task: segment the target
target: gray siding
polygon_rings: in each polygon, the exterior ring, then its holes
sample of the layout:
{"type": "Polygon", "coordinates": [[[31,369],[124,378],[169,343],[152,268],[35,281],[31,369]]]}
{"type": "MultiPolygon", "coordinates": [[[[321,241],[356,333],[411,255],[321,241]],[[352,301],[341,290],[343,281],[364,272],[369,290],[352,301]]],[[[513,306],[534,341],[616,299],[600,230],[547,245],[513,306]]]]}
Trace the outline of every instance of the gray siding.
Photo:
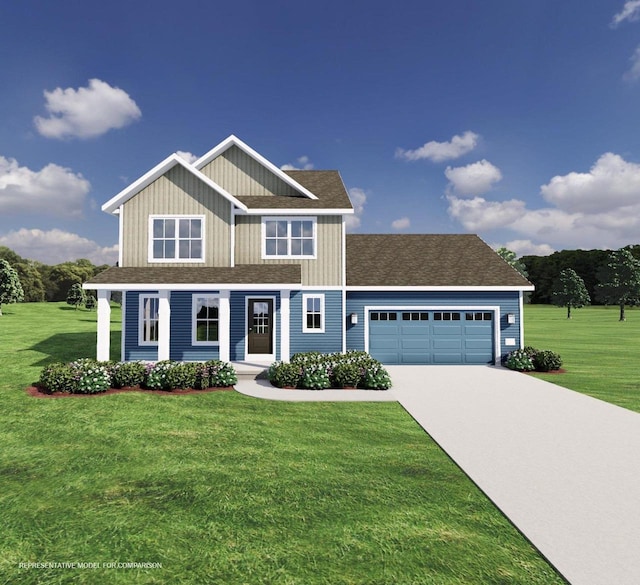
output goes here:
{"type": "Polygon", "coordinates": [[[230,266],[230,237],[231,203],[182,167],[176,166],[124,204],[123,227],[123,267],[156,266],[194,266],[194,264],[175,263],[149,264],[148,259],[149,217],[154,214],[197,215],[205,215],[205,261],[202,266],[230,266]]]}
{"type": "Polygon", "coordinates": [[[261,196],[278,195],[295,196],[300,194],[286,183],[236,146],[232,146],[200,170],[233,196],[261,196]]]}
{"type": "Polygon", "coordinates": [[[247,264],[284,264],[293,263],[300,264],[302,268],[302,284],[306,286],[342,286],[342,216],[317,216],[317,258],[312,260],[297,260],[287,259],[280,260],[262,259],[262,230],[261,226],[262,218],[258,216],[236,216],[235,261],[236,265],[247,264]]]}

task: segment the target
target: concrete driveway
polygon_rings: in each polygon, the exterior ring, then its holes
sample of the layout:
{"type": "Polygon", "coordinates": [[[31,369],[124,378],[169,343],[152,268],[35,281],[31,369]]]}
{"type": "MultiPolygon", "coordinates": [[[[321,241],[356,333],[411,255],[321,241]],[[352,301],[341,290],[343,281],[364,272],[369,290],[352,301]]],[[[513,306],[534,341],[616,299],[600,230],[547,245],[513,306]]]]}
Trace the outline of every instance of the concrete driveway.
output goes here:
{"type": "Polygon", "coordinates": [[[389,366],[395,398],[572,585],[640,585],[640,414],[609,404],[526,375],[495,367],[474,366],[389,366]]]}

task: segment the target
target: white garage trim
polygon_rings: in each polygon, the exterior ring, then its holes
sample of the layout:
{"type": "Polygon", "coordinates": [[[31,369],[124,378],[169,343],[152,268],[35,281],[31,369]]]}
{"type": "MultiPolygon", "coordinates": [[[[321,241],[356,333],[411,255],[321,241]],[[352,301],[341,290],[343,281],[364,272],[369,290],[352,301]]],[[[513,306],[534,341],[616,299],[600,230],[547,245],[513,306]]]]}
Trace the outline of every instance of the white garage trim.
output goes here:
{"type": "Polygon", "coordinates": [[[365,351],[369,354],[369,335],[370,313],[373,311],[405,311],[409,312],[424,311],[440,311],[463,312],[493,312],[494,316],[493,320],[494,328],[494,356],[495,364],[499,365],[501,361],[500,306],[473,305],[372,305],[370,306],[364,306],[364,343],[365,351]]]}

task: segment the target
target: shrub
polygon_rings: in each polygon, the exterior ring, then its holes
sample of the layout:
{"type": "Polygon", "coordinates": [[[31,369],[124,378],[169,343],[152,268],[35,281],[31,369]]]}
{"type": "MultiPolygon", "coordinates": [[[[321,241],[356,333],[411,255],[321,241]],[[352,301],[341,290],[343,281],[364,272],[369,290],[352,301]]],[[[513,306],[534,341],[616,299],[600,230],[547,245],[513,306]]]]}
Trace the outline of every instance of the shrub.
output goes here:
{"type": "Polygon", "coordinates": [[[534,370],[533,360],[532,359],[525,349],[518,349],[509,353],[506,360],[505,365],[510,369],[521,371],[530,371],[534,370]]]}
{"type": "Polygon", "coordinates": [[[294,388],[298,386],[301,380],[302,370],[301,366],[297,363],[276,362],[271,365],[268,371],[268,376],[270,381],[273,385],[281,388],[284,387],[289,387],[294,388]]]}
{"type": "Polygon", "coordinates": [[[234,368],[230,363],[217,360],[210,360],[204,364],[206,371],[206,375],[208,387],[227,387],[232,386],[237,383],[237,375],[234,368]]]}
{"type": "Polygon", "coordinates": [[[357,387],[363,376],[365,370],[355,363],[346,361],[336,364],[333,368],[332,373],[332,377],[335,382],[335,384],[344,387],[357,387]]]}
{"type": "Polygon", "coordinates": [[[193,388],[197,388],[198,386],[197,380],[200,368],[200,364],[189,362],[179,362],[174,364],[168,370],[166,380],[166,389],[171,390],[193,388]]]}
{"type": "Polygon", "coordinates": [[[376,365],[372,365],[366,369],[361,382],[362,388],[377,390],[386,390],[390,388],[392,384],[389,374],[381,364],[376,365]]]}
{"type": "Polygon", "coordinates": [[[559,369],[562,365],[562,360],[559,354],[549,350],[543,350],[536,353],[533,359],[533,365],[537,371],[546,372],[559,369]]]}
{"type": "Polygon", "coordinates": [[[55,392],[73,393],[76,389],[76,374],[69,364],[59,363],[53,363],[44,367],[40,374],[39,385],[43,391],[49,394],[55,392]]]}
{"type": "Polygon", "coordinates": [[[147,364],[147,370],[144,386],[150,389],[163,390],[169,390],[171,389],[168,375],[171,369],[177,364],[169,359],[152,364],[147,364]]]}
{"type": "Polygon", "coordinates": [[[88,362],[76,368],[76,393],[90,394],[104,392],[111,387],[111,378],[108,364],[97,362],[90,363],[88,362]]]}
{"type": "Polygon", "coordinates": [[[304,368],[299,384],[304,388],[318,390],[326,389],[331,387],[331,383],[327,367],[323,365],[319,365],[315,366],[311,366],[304,368]]]}
{"type": "Polygon", "coordinates": [[[144,384],[146,372],[146,365],[142,362],[135,361],[131,362],[120,362],[115,364],[112,369],[112,383],[114,387],[118,388],[135,386],[144,384]]]}

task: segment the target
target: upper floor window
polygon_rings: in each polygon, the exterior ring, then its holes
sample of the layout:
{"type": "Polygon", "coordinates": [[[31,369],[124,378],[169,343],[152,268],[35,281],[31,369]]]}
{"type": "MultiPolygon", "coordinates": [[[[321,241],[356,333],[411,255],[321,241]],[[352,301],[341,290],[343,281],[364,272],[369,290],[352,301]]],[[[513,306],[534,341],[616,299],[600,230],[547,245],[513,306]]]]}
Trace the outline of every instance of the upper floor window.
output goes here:
{"type": "Polygon", "coordinates": [[[263,218],[263,258],[316,258],[316,218],[263,218]]]}
{"type": "Polygon", "coordinates": [[[200,262],[204,260],[203,230],[204,216],[150,216],[150,223],[149,262],[200,262]]]}

